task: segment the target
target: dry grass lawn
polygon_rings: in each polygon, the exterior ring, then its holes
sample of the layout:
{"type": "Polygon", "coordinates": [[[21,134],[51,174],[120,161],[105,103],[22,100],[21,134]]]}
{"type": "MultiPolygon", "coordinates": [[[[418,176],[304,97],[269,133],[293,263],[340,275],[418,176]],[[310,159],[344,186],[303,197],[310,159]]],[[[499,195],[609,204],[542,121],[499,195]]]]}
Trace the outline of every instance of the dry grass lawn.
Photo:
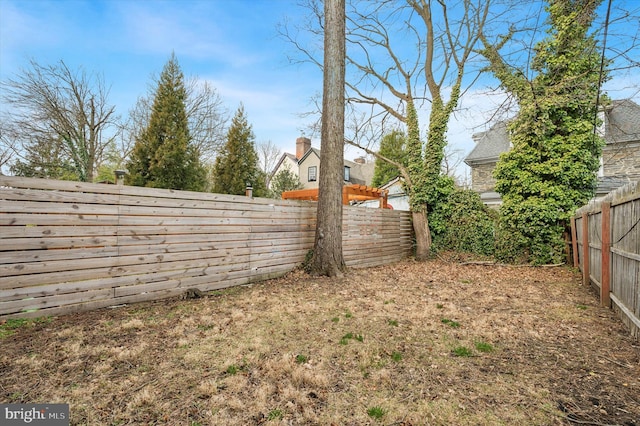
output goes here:
{"type": "Polygon", "coordinates": [[[407,262],[366,270],[352,270],[341,279],[314,278],[297,271],[277,280],[212,293],[201,299],[160,301],[53,318],[13,328],[14,321],[0,326],[0,401],[6,403],[49,402],[70,403],[72,425],[530,425],[640,425],[640,345],[610,310],[600,307],[592,291],[580,285],[579,277],[572,269],[463,265],[451,260],[436,260],[423,263],[407,262]]]}

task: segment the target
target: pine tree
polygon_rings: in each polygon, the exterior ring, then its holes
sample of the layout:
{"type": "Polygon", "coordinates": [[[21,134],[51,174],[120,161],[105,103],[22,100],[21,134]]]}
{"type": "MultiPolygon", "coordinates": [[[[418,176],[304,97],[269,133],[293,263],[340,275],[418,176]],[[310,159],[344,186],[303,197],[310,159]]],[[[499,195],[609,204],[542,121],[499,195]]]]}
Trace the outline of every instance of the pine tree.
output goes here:
{"type": "Polygon", "coordinates": [[[174,54],[165,65],[159,79],[148,126],[138,135],[128,166],[127,183],[132,185],[183,190],[201,191],[205,185],[206,171],[200,162],[198,150],[191,143],[185,106],[186,94],[183,74],[174,54]]]}
{"type": "MultiPolygon", "coordinates": [[[[384,136],[380,144],[379,154],[384,157],[397,162],[405,166],[407,165],[405,148],[406,140],[404,133],[396,130],[384,136]]],[[[374,173],[372,181],[372,186],[377,187],[383,185],[401,174],[398,167],[377,157],[375,164],[374,173]]]]}
{"type": "Polygon", "coordinates": [[[253,187],[253,195],[259,197],[267,195],[264,173],[260,169],[257,154],[255,148],[255,137],[245,115],[244,108],[241,104],[233,118],[227,134],[227,141],[215,161],[213,173],[213,192],[218,193],[238,195],[244,195],[248,183],[253,187]]]}
{"type": "Polygon", "coordinates": [[[496,189],[503,197],[501,212],[503,233],[508,236],[510,252],[496,253],[505,260],[518,257],[536,263],[562,262],[564,245],[562,234],[573,211],[593,196],[603,141],[594,134],[594,120],[596,116],[600,74],[600,56],[595,38],[588,34],[599,1],[587,0],[557,0],[549,2],[549,29],[547,38],[536,45],[532,69],[535,75],[531,80],[507,65],[498,54],[495,46],[485,43],[485,56],[490,60],[492,69],[505,88],[517,97],[520,108],[518,115],[510,124],[512,150],[502,156],[495,170],[496,189]]]}

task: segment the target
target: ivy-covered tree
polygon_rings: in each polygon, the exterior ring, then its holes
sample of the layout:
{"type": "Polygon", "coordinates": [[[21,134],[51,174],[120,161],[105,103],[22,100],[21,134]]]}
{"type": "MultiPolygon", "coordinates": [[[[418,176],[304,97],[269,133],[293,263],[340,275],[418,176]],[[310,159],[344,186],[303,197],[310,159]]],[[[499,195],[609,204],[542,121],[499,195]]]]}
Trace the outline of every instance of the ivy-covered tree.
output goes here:
{"type": "MultiPolygon", "coordinates": [[[[405,149],[406,139],[404,133],[398,130],[396,130],[383,137],[380,143],[379,155],[406,166],[406,153],[405,149]]],[[[372,186],[377,187],[383,185],[396,177],[401,175],[399,168],[394,164],[383,160],[379,157],[376,157],[374,173],[372,180],[372,186]]]]}
{"type": "Polygon", "coordinates": [[[302,189],[303,185],[300,180],[299,177],[288,168],[285,168],[274,175],[271,181],[271,190],[273,197],[278,199],[281,198],[282,193],[286,191],[297,190],[302,189]]]}
{"type": "MultiPolygon", "coordinates": [[[[409,200],[415,239],[415,258],[422,261],[428,258],[432,241],[429,211],[433,211],[442,200],[439,190],[451,184],[451,179],[442,174],[442,164],[447,143],[446,136],[448,123],[469,81],[465,76],[467,66],[472,60],[489,13],[490,0],[468,0],[446,1],[408,0],[404,2],[383,1],[379,2],[353,0],[347,3],[346,90],[348,113],[355,121],[345,141],[384,161],[395,162],[373,150],[370,144],[381,139],[370,136],[370,129],[384,129],[386,123],[403,126],[406,132],[407,166],[395,163],[402,175],[409,200]],[[429,103],[428,132],[421,136],[418,111],[425,103],[429,103]],[[363,106],[367,112],[361,116],[363,106]],[[407,49],[408,44],[417,47],[407,49]]],[[[314,13],[314,23],[309,25],[316,34],[323,34],[324,29],[315,27],[316,23],[322,23],[321,2],[308,2],[314,13]]],[[[313,62],[321,65],[314,57],[314,48],[300,50],[313,62]]],[[[291,40],[295,46],[302,46],[285,31],[283,35],[291,40]]]]}
{"type": "Polygon", "coordinates": [[[248,183],[253,187],[253,195],[259,197],[267,195],[264,172],[263,174],[259,166],[258,156],[255,147],[255,137],[252,130],[252,126],[248,123],[243,106],[241,105],[233,118],[227,134],[227,140],[215,161],[213,172],[213,192],[218,193],[238,195],[244,195],[248,183]]]}
{"type": "Polygon", "coordinates": [[[514,95],[519,104],[519,112],[509,127],[513,149],[502,155],[495,170],[496,190],[502,195],[501,220],[501,234],[518,243],[517,247],[508,244],[509,252],[497,252],[505,260],[520,259],[539,264],[562,262],[564,245],[562,236],[572,212],[593,197],[603,142],[594,131],[594,119],[597,115],[601,57],[594,36],[588,33],[600,0],[550,0],[547,10],[549,14],[549,28],[547,37],[535,46],[535,55],[531,67],[534,77],[526,78],[527,73],[509,66],[498,52],[502,42],[495,46],[483,39],[485,56],[490,62],[491,69],[506,90],[514,95]]]}
{"type": "Polygon", "coordinates": [[[131,185],[184,190],[200,191],[205,187],[206,171],[200,162],[198,149],[193,145],[189,131],[185,105],[186,94],[183,74],[174,53],[166,64],[160,76],[148,125],[138,136],[127,167],[128,171],[127,183],[131,185]]]}

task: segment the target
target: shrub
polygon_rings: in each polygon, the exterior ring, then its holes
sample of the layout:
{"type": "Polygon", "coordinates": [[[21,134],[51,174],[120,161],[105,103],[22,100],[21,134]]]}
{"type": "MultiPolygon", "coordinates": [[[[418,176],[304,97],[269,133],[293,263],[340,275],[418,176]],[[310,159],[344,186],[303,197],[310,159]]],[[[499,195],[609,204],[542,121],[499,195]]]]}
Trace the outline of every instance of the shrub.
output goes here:
{"type": "Polygon", "coordinates": [[[479,194],[471,190],[454,189],[440,205],[435,207],[430,220],[430,230],[432,228],[433,246],[434,251],[450,250],[471,253],[484,256],[490,256],[494,254],[495,248],[495,227],[498,214],[484,205],[481,200],[479,194]],[[434,221],[434,227],[431,226],[434,221]]]}

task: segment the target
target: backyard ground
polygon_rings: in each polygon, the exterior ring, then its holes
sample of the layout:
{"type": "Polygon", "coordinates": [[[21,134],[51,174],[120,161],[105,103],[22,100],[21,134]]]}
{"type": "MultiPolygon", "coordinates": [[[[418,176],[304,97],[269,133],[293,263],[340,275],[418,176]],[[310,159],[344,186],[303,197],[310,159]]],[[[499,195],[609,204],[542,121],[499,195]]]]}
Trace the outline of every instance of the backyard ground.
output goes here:
{"type": "Polygon", "coordinates": [[[26,322],[10,321],[0,325],[0,403],[69,403],[72,425],[389,425],[640,425],[640,345],[610,310],[599,306],[591,290],[581,285],[576,271],[562,267],[542,268],[465,264],[451,258],[419,263],[411,261],[369,269],[354,269],[339,279],[315,278],[296,271],[281,279],[219,291],[191,300],[172,299],[26,322]]]}

